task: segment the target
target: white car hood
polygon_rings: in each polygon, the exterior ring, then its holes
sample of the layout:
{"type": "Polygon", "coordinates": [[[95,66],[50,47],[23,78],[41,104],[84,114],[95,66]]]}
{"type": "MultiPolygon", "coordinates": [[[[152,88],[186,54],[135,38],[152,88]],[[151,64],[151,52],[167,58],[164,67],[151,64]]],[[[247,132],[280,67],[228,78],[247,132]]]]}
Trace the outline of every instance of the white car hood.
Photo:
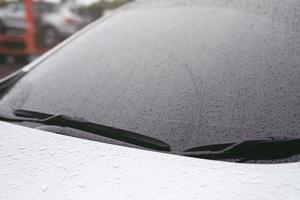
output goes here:
{"type": "Polygon", "coordinates": [[[205,199],[299,199],[300,193],[300,163],[259,165],[253,164],[240,164],[191,158],[123,147],[74,138],[0,122],[0,199],[32,199],[104,199],[108,200],[119,199],[205,199]]]}

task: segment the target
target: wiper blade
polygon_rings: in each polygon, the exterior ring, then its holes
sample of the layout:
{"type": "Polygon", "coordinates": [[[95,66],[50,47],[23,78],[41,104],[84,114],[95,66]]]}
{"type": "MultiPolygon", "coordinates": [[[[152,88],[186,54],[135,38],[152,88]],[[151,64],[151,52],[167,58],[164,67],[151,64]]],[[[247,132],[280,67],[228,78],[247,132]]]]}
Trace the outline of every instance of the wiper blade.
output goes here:
{"type": "Polygon", "coordinates": [[[12,118],[8,117],[0,116],[0,120],[16,122],[31,122],[43,124],[47,125],[60,126],[71,128],[91,133],[97,135],[109,138],[128,143],[156,150],[166,151],[170,151],[170,146],[166,143],[162,141],[155,138],[136,133],[129,131],[120,129],[91,122],[87,121],[83,119],[77,119],[63,115],[56,115],[26,110],[15,110],[14,113],[17,116],[23,118],[12,118]]]}
{"type": "Polygon", "coordinates": [[[267,139],[254,140],[250,140],[234,143],[215,144],[211,145],[195,147],[185,150],[184,149],[183,155],[192,157],[212,159],[218,160],[235,159],[239,159],[241,162],[249,160],[270,160],[286,158],[290,157],[294,155],[300,154],[300,138],[276,137],[265,138],[267,139]]]}

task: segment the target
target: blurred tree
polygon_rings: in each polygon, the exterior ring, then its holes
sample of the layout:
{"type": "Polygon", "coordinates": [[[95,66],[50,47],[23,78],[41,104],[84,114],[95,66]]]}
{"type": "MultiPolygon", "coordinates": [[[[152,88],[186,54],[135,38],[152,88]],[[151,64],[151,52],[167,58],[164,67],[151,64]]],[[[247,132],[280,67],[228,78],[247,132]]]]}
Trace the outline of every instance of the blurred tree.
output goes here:
{"type": "Polygon", "coordinates": [[[104,0],[99,0],[99,3],[104,10],[108,9],[107,10],[115,9],[129,2],[128,0],[116,0],[112,1],[104,0]]]}
{"type": "Polygon", "coordinates": [[[6,1],[4,0],[0,0],[0,7],[6,5],[6,1]]]}
{"type": "Polygon", "coordinates": [[[9,2],[24,1],[22,0],[0,0],[0,7],[3,6],[7,5],[9,2]]]}

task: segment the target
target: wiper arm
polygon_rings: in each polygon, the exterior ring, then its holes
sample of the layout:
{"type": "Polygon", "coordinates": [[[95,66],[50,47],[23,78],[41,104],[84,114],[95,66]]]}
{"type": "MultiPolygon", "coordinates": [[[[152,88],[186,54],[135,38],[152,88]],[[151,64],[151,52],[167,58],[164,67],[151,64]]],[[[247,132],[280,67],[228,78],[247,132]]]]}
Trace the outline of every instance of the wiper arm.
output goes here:
{"type": "Polygon", "coordinates": [[[17,116],[23,118],[12,118],[0,116],[0,120],[16,122],[31,122],[43,124],[48,125],[61,126],[83,131],[91,133],[97,135],[109,138],[144,147],[156,150],[166,151],[170,151],[170,146],[166,143],[162,141],[155,138],[136,133],[129,131],[107,126],[87,121],[83,119],[77,119],[63,115],[56,115],[26,110],[15,110],[14,113],[17,116]]]}
{"type": "Polygon", "coordinates": [[[239,159],[241,162],[249,160],[270,160],[277,159],[286,158],[290,157],[294,155],[300,154],[300,138],[274,137],[264,139],[256,140],[250,140],[234,143],[216,144],[210,145],[191,148],[184,151],[183,155],[192,157],[212,159],[218,160],[233,159],[239,159]]]}

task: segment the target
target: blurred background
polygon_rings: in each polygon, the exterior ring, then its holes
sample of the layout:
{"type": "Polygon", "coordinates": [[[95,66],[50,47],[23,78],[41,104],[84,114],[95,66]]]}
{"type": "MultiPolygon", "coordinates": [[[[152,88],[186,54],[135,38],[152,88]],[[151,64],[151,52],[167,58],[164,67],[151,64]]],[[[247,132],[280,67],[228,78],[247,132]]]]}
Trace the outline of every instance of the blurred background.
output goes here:
{"type": "Polygon", "coordinates": [[[98,18],[108,14],[115,9],[133,0],[0,0],[0,78],[3,78],[16,70],[24,66],[56,45],[98,18]]]}

